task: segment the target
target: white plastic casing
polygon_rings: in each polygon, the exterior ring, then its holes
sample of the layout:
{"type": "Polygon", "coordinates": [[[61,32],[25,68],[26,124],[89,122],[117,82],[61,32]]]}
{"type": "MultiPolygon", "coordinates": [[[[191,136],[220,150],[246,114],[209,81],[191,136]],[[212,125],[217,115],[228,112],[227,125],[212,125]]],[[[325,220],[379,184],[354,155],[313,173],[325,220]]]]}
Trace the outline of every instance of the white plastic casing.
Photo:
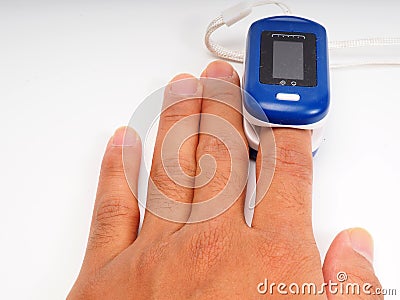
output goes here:
{"type": "Polygon", "coordinates": [[[259,131],[260,127],[271,127],[292,128],[310,130],[312,130],[312,151],[313,153],[318,150],[323,138],[323,134],[324,126],[328,117],[328,115],[321,120],[315,123],[304,125],[286,125],[276,124],[265,122],[255,118],[247,112],[246,108],[243,105],[243,123],[245,134],[247,138],[250,147],[257,151],[259,143],[259,131]]]}

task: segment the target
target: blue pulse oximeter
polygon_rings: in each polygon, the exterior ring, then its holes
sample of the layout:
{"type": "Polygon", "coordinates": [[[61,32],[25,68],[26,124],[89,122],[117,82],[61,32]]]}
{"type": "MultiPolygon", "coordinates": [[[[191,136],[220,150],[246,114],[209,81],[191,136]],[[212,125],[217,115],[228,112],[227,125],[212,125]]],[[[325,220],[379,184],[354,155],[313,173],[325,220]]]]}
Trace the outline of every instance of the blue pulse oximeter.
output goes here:
{"type": "Polygon", "coordinates": [[[313,153],[317,150],[322,139],[322,131],[329,109],[329,73],[328,52],[326,30],[320,24],[303,18],[291,16],[277,16],[259,20],[252,24],[248,32],[243,81],[243,107],[245,132],[251,148],[257,151],[259,142],[258,133],[259,127],[286,127],[312,130],[312,147],[313,153]]]}

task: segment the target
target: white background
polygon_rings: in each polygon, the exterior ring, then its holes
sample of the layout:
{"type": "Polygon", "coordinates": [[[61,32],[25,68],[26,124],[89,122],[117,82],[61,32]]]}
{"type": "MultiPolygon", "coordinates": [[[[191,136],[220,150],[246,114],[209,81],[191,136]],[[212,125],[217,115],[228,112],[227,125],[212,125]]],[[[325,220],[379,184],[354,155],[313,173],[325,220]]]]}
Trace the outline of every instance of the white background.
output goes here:
{"type": "MultiPolygon", "coordinates": [[[[66,296],[80,268],[86,244],[101,158],[108,139],[116,128],[127,123],[136,106],[150,93],[163,85],[176,73],[187,72],[199,75],[204,67],[214,59],[203,46],[203,35],[208,22],[222,10],[237,1],[168,1],[148,2],[114,0],[32,1],[0,0],[0,209],[0,299],[60,299],[66,296]]],[[[374,236],[376,244],[375,267],[384,287],[400,289],[399,270],[399,214],[400,144],[399,139],[400,67],[359,67],[349,69],[331,70],[332,108],[324,142],[315,160],[314,217],[315,234],[322,256],[337,232],[348,227],[365,226],[374,236]]],[[[294,13],[319,21],[328,29],[330,40],[336,40],[377,36],[400,36],[400,1],[291,1],[287,0],[294,13]]],[[[214,37],[226,46],[243,49],[246,30],[251,22],[264,16],[279,13],[275,7],[260,7],[246,20],[228,30],[224,28],[214,37]]],[[[369,52],[376,59],[382,58],[386,49],[378,48],[369,52]]],[[[341,57],[336,53],[331,53],[331,62],[337,62],[341,57]]],[[[349,61],[359,60],[360,54],[354,51],[349,61]]],[[[241,74],[242,66],[235,63],[235,67],[241,74]]]]}

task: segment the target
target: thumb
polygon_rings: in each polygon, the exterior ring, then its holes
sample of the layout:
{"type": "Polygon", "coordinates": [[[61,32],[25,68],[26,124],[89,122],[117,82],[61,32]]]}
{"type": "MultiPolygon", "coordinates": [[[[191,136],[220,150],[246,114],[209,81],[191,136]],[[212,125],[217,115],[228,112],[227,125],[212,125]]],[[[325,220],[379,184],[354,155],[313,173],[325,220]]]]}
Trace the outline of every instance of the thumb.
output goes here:
{"type": "Polygon", "coordinates": [[[379,295],[381,287],[379,281],[374,272],[373,265],[373,241],[371,236],[366,230],[359,228],[354,228],[343,231],[336,236],[330,247],[326,256],[323,268],[324,279],[327,284],[327,292],[329,300],[354,299],[383,299],[383,295],[379,295]],[[334,283],[330,289],[329,283],[334,283]]]}

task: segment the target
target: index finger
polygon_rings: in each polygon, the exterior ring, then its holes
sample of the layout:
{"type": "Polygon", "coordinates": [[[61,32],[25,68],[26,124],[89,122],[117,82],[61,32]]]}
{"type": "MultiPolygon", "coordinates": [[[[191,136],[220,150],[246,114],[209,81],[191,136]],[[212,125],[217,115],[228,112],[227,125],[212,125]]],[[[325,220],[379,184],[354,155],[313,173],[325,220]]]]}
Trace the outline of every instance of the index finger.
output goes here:
{"type": "MultiPolygon", "coordinates": [[[[268,230],[275,230],[282,231],[286,229],[297,231],[298,228],[303,232],[310,232],[311,228],[312,177],[313,170],[311,142],[311,131],[298,129],[286,128],[274,128],[273,132],[275,140],[275,150],[274,152],[275,168],[271,184],[267,192],[255,208],[252,227],[268,230]]],[[[268,149],[263,149],[263,153],[258,153],[256,166],[257,172],[257,181],[262,168],[269,168],[269,163],[262,165],[263,156],[269,155],[268,149]]],[[[263,188],[257,186],[257,192],[263,188]]]]}

